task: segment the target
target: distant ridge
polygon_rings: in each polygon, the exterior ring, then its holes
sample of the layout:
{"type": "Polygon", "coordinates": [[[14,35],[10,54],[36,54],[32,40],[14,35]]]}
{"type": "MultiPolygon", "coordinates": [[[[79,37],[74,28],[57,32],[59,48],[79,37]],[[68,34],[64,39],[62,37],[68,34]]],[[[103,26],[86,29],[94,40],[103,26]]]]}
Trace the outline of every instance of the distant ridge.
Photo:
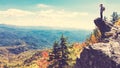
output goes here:
{"type": "Polygon", "coordinates": [[[15,28],[26,29],[30,29],[43,30],[80,30],[93,31],[91,30],[83,29],[71,28],[67,28],[59,27],[55,27],[43,26],[20,26],[14,25],[4,24],[0,24],[0,27],[4,27],[15,28]]]}
{"type": "Polygon", "coordinates": [[[25,27],[10,25],[0,24],[0,46],[18,46],[24,43],[25,43],[29,46],[26,46],[31,49],[35,49],[38,48],[42,49],[43,48],[47,48],[52,47],[52,45],[55,40],[59,40],[60,36],[63,34],[67,37],[68,37],[69,42],[83,42],[86,38],[87,37],[90,35],[91,31],[83,30],[79,30],[75,29],[77,30],[72,29],[74,30],[68,29],[55,29],[48,27],[34,27],[36,26],[32,27],[34,26],[30,27],[25,27]]]}

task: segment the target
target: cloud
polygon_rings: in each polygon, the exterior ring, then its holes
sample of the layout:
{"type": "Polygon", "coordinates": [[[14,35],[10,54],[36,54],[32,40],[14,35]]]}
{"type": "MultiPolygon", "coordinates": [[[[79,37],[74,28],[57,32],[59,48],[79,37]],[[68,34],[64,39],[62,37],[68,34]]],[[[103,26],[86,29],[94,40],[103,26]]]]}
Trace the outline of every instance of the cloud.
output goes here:
{"type": "Polygon", "coordinates": [[[42,8],[50,8],[51,6],[44,4],[38,4],[37,7],[42,8]]]}
{"type": "Polygon", "coordinates": [[[48,9],[50,10],[42,10],[38,12],[38,15],[44,17],[57,18],[70,18],[82,16],[87,16],[89,14],[86,12],[75,12],[65,11],[64,9],[60,10],[48,9]]]}
{"type": "Polygon", "coordinates": [[[0,16],[3,17],[7,17],[11,16],[16,17],[29,15],[35,14],[32,12],[23,10],[17,9],[11,9],[13,8],[9,9],[5,11],[0,11],[0,16]]]}
{"type": "Polygon", "coordinates": [[[0,11],[0,22],[3,24],[8,24],[22,26],[45,26],[59,28],[57,27],[62,28],[68,28],[83,29],[90,29],[94,27],[90,26],[88,28],[89,23],[86,22],[86,18],[88,17],[88,13],[86,12],[79,12],[67,11],[63,9],[60,10],[56,9],[48,8],[50,9],[43,9],[35,11],[29,11],[18,9],[9,9],[5,11],[0,11]]]}

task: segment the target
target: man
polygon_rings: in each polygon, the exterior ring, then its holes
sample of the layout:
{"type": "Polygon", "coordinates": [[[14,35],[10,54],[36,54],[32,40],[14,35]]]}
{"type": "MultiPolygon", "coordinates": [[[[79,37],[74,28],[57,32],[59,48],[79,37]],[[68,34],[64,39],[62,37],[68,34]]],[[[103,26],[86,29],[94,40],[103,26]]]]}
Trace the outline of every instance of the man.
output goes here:
{"type": "Polygon", "coordinates": [[[103,19],[103,11],[105,11],[105,6],[104,8],[103,4],[100,4],[100,18],[103,19]]]}

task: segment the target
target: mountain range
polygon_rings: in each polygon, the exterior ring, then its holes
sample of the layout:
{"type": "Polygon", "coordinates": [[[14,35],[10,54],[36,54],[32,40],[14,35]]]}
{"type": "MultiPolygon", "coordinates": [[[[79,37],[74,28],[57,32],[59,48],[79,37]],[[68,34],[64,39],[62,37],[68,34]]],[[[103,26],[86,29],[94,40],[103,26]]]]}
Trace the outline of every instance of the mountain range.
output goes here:
{"type": "Polygon", "coordinates": [[[89,30],[72,29],[66,29],[56,28],[58,29],[54,28],[46,27],[42,27],[28,26],[30,27],[16,26],[10,25],[0,24],[0,46],[19,46],[25,44],[26,44],[28,48],[33,49],[37,49],[48,48],[52,47],[52,46],[54,42],[55,41],[60,39],[58,38],[60,38],[62,34],[68,39],[69,43],[77,42],[81,42],[85,41],[88,36],[90,35],[91,31],[89,30]]]}

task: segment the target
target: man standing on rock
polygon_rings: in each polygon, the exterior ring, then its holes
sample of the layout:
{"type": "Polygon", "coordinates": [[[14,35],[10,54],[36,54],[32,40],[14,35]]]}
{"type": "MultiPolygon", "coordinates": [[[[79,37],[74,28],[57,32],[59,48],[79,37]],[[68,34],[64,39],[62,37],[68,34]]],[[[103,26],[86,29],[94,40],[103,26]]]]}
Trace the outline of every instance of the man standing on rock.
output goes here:
{"type": "Polygon", "coordinates": [[[100,4],[100,18],[103,19],[103,11],[105,11],[105,6],[104,8],[103,4],[100,4]]]}

